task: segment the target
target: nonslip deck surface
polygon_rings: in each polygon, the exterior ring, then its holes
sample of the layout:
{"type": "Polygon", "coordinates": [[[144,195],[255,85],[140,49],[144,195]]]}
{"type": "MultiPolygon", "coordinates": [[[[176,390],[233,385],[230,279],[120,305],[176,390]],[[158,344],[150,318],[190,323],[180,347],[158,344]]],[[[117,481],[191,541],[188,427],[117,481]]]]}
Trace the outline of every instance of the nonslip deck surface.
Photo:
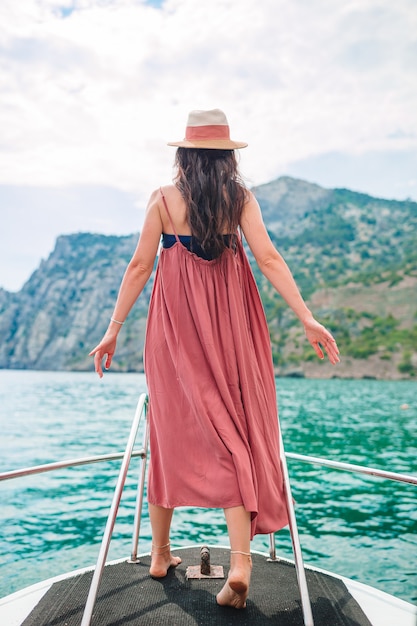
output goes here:
{"type": "MultiPolygon", "coordinates": [[[[92,620],[92,626],[146,626],[243,626],[256,625],[303,626],[301,604],[294,566],[282,561],[271,563],[262,555],[254,554],[251,587],[246,609],[237,610],[229,607],[219,607],[216,603],[215,596],[224,584],[222,579],[186,580],[186,566],[200,564],[200,547],[174,550],[182,559],[182,565],[170,570],[164,579],[154,580],[149,575],[150,556],[144,556],[139,564],[119,563],[105,567],[92,620]]],[[[306,570],[315,626],[372,626],[342,581],[321,573],[306,570]]],[[[21,626],[79,626],[92,577],[92,571],[53,584],[40,602],[26,619],[21,626]]],[[[217,548],[210,548],[212,565],[223,565],[227,576],[229,557],[229,550],[217,548]]]]}

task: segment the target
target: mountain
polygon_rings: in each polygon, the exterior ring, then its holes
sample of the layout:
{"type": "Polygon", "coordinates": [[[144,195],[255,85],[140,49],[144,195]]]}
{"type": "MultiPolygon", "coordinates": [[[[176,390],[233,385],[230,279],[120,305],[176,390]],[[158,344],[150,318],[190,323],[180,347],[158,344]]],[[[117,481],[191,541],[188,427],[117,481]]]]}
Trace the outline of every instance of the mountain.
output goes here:
{"type": "MultiPolygon", "coordinates": [[[[341,363],[334,367],[317,359],[304,337],[302,328],[290,310],[253,265],[270,328],[274,364],[278,375],[329,377],[415,378],[417,373],[417,202],[379,199],[344,189],[325,189],[307,182],[286,177],[252,189],[261,207],[270,236],[288,263],[305,298],[316,316],[334,332],[342,353],[341,363]]],[[[19,293],[10,293],[0,289],[0,331],[3,339],[0,349],[0,368],[77,370],[92,369],[92,360],[86,355],[101,337],[108,323],[122,275],[137,242],[137,235],[122,237],[81,233],[58,237],[53,253],[32,275],[19,293]]],[[[118,350],[112,365],[112,371],[141,370],[147,309],[152,286],[153,276],[132,311],[120,335],[118,350]]]]}
{"type": "Polygon", "coordinates": [[[304,340],[302,331],[292,315],[255,269],[269,321],[275,362],[279,372],[292,372],[308,376],[324,376],[395,378],[416,377],[417,371],[417,202],[380,199],[343,189],[325,190],[316,185],[284,177],[253,190],[260,204],[272,239],[288,263],[303,294],[317,317],[334,332],[341,350],[342,361],[336,368],[317,360],[304,340]]]}
{"type": "MultiPolygon", "coordinates": [[[[110,317],[123,273],[137,242],[137,235],[122,237],[81,233],[59,237],[53,252],[32,275],[21,291],[13,294],[0,290],[0,330],[3,341],[0,347],[0,368],[76,370],[89,369],[92,363],[87,353],[101,337],[110,317]]],[[[151,288],[149,283],[125,326],[115,369],[125,370],[134,369],[142,360],[143,340],[147,309],[151,288]]]]}

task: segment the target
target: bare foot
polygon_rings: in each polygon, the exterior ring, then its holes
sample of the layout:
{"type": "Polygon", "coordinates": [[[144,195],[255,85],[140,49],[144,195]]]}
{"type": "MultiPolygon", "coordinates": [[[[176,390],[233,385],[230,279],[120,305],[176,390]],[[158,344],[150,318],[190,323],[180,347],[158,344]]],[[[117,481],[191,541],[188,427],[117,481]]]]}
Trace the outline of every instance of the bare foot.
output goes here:
{"type": "Polygon", "coordinates": [[[168,550],[161,554],[151,554],[151,565],[149,571],[151,577],[156,578],[161,578],[166,576],[168,571],[171,567],[175,567],[181,563],[181,558],[171,554],[170,550],[168,550]]]}
{"type": "Polygon", "coordinates": [[[250,557],[239,554],[233,554],[231,558],[231,568],[226,582],[222,589],[217,595],[216,599],[218,604],[222,606],[230,606],[238,609],[246,607],[246,600],[248,595],[252,565],[250,557]]]}

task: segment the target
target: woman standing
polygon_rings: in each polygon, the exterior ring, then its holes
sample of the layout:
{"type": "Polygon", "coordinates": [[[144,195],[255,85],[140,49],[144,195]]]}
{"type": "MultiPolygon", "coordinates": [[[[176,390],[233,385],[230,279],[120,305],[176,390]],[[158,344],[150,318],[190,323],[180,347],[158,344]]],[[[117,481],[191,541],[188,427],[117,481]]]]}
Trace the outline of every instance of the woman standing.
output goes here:
{"type": "Polygon", "coordinates": [[[152,556],[150,575],[161,578],[182,560],[170,553],[169,535],[173,509],[178,506],[224,508],[231,548],[231,561],[228,579],[216,599],[219,604],[242,608],[246,605],[251,572],[250,541],[254,534],[275,532],[288,523],[280,464],[277,407],[269,334],[260,298],[240,237],[241,230],[262,272],[286,301],[302,323],[307,337],[320,358],[324,358],[323,348],[334,365],[338,360],[338,350],[332,335],[316,321],[304,302],[288,267],[268,236],[257,201],[240,179],[234,150],[248,145],[230,140],[228,122],[223,112],[217,109],[210,111],[194,111],[189,114],[185,140],[169,144],[177,147],[175,163],[177,172],[174,184],[154,191],[150,198],[139,242],[125,273],[109,326],[101,342],[92,352],[97,373],[102,376],[102,359],[108,369],[115,351],[118,332],[151,274],[162,235],[162,245],[148,315],[144,360],[149,396],[150,444],[151,449],[148,489],[149,508],[152,530],[152,556]]]}

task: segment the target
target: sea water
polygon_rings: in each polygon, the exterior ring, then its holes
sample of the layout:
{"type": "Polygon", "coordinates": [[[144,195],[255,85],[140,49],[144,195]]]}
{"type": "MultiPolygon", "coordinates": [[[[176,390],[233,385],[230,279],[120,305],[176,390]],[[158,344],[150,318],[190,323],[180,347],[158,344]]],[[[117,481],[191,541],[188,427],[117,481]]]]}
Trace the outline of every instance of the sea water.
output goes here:
{"type": "MultiPolygon", "coordinates": [[[[342,472],[289,459],[288,464],[303,554],[306,562],[374,586],[411,602],[417,601],[417,487],[377,478],[342,472]]],[[[92,373],[17,371],[0,371],[0,472],[61,460],[124,451],[139,394],[146,392],[145,377],[140,374],[106,374],[101,381],[92,373]]],[[[0,482],[0,597],[43,579],[95,563],[117,479],[121,461],[111,461],[0,482]]],[[[321,457],[403,473],[417,474],[417,386],[416,382],[290,379],[276,380],[281,425],[286,451],[321,457]]],[[[181,507],[174,514],[171,541],[175,547],[193,543],[229,545],[223,511],[181,507]]],[[[131,462],[109,552],[109,560],[130,556],[135,502],[140,461],[137,457],[131,462]]],[[[145,502],[138,552],[150,551],[151,537],[147,508],[145,502]]],[[[277,554],[289,558],[293,556],[288,528],[276,534],[277,554]]],[[[256,536],[252,548],[268,552],[268,537],[256,536]]],[[[143,444],[140,432],[136,448],[143,444]]],[[[171,454],[176,453],[174,440],[171,454]]]]}

